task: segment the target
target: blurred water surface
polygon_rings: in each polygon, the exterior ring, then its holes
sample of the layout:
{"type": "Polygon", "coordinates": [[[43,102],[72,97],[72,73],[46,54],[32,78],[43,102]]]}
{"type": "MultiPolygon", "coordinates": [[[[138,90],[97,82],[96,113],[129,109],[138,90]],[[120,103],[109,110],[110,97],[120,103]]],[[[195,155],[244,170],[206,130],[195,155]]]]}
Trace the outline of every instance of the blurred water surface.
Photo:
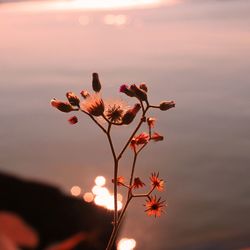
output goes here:
{"type": "MultiPolygon", "coordinates": [[[[250,178],[250,139],[249,135],[250,113],[250,79],[249,75],[250,63],[250,1],[202,1],[181,1],[177,4],[152,9],[99,11],[56,11],[44,12],[6,11],[7,5],[0,6],[0,159],[0,170],[56,184],[67,191],[75,184],[87,191],[91,188],[95,175],[103,175],[107,177],[112,175],[112,158],[103,134],[84,116],[79,117],[79,123],[75,126],[70,126],[67,121],[69,115],[57,112],[51,108],[49,102],[52,97],[63,99],[66,91],[71,90],[78,93],[83,89],[91,89],[91,73],[95,71],[99,72],[103,85],[103,98],[121,98],[132,105],[132,101],[118,93],[119,86],[126,82],[147,82],[152,102],[157,103],[164,99],[174,99],[177,103],[176,109],[163,113],[153,111],[152,115],[159,117],[156,130],[165,136],[166,140],[149,146],[139,160],[136,174],[146,182],[150,172],[159,170],[162,177],[167,180],[167,192],[161,195],[168,201],[167,213],[160,219],[149,218],[144,215],[143,199],[132,205],[123,229],[123,235],[137,239],[137,249],[177,250],[182,249],[241,249],[250,247],[250,213],[250,178]]],[[[121,173],[126,175],[131,164],[131,153],[127,152],[121,167],[121,173]]],[[[114,130],[116,142],[120,147],[130,129],[123,129],[118,136],[119,130],[114,130]]]]}

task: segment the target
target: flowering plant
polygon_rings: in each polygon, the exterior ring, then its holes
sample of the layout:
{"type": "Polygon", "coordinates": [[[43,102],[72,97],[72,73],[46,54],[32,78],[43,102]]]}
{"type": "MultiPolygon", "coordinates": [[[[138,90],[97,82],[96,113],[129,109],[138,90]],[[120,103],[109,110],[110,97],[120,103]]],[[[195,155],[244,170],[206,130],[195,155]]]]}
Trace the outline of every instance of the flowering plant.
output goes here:
{"type": "MultiPolygon", "coordinates": [[[[147,145],[152,141],[161,141],[165,138],[158,133],[152,131],[155,125],[156,119],[147,115],[149,109],[157,109],[165,111],[175,107],[175,101],[163,101],[158,105],[151,105],[148,98],[148,89],[146,83],[127,85],[125,84],[120,87],[120,91],[129,97],[134,98],[137,102],[130,108],[126,110],[118,104],[106,105],[101,96],[101,84],[97,73],[93,73],[92,86],[94,93],[92,94],[85,90],[81,91],[82,101],[77,95],[72,92],[67,92],[66,96],[69,101],[65,102],[55,99],[51,99],[51,105],[61,111],[67,113],[75,111],[80,111],[86,115],[103,131],[107,138],[112,153],[114,164],[113,184],[114,198],[114,211],[113,230],[108,243],[106,250],[111,250],[113,246],[123,218],[130,202],[133,198],[146,197],[145,210],[148,216],[152,216],[159,217],[162,213],[166,205],[165,201],[152,194],[154,190],[161,192],[164,190],[164,181],[159,177],[159,173],[153,172],[149,179],[151,184],[150,189],[145,193],[138,194],[134,191],[141,188],[146,184],[138,177],[134,177],[135,169],[138,156],[147,145]],[[124,126],[131,125],[138,114],[141,109],[140,118],[132,133],[124,145],[121,151],[117,153],[112,139],[111,128],[114,126],[124,126]],[[130,145],[133,155],[133,163],[131,169],[130,177],[127,183],[124,177],[119,175],[119,164],[125,151],[130,145]],[[122,211],[118,214],[118,187],[124,187],[127,191],[127,198],[122,211]],[[148,131],[137,134],[143,123],[147,124],[148,131]],[[100,122],[96,117],[102,117],[105,123],[100,122]]],[[[68,120],[71,125],[76,124],[78,120],[77,116],[71,116],[68,120]]]]}

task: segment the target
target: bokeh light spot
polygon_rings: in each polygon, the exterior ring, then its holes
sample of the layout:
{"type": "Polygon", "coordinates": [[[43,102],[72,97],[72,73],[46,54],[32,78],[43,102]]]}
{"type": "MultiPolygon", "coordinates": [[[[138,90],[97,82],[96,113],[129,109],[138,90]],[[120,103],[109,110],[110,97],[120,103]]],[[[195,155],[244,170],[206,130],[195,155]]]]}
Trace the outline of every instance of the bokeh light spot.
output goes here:
{"type": "Polygon", "coordinates": [[[104,186],[106,184],[106,180],[105,177],[101,176],[97,176],[95,179],[95,184],[98,186],[104,186]]]}
{"type": "Polygon", "coordinates": [[[118,246],[118,250],[132,250],[134,249],[136,245],[136,241],[133,239],[123,238],[119,241],[118,246]]]}
{"type": "Polygon", "coordinates": [[[79,196],[81,193],[81,188],[78,186],[73,186],[70,191],[73,196],[79,196]]]}
{"type": "Polygon", "coordinates": [[[86,192],[83,196],[84,201],[89,203],[93,201],[94,199],[94,195],[90,192],[86,192]]]}

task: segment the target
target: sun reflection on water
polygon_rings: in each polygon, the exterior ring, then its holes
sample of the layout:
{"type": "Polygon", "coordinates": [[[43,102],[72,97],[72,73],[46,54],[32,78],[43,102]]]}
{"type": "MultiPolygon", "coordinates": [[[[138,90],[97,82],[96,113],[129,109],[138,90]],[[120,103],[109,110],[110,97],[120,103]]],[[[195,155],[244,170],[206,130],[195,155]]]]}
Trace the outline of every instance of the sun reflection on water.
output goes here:
{"type": "MultiPolygon", "coordinates": [[[[94,202],[97,206],[101,206],[109,210],[114,210],[114,195],[109,191],[107,187],[105,187],[106,182],[106,178],[102,176],[97,176],[95,179],[95,184],[92,188],[91,192],[85,192],[82,197],[84,201],[90,203],[90,202],[94,202]]],[[[74,196],[79,196],[81,193],[81,188],[77,186],[73,186],[71,189],[71,194],[74,196]]],[[[123,199],[122,195],[118,193],[118,200],[117,204],[118,206],[118,210],[121,210],[123,205],[122,203],[122,199],[123,199]]]]}

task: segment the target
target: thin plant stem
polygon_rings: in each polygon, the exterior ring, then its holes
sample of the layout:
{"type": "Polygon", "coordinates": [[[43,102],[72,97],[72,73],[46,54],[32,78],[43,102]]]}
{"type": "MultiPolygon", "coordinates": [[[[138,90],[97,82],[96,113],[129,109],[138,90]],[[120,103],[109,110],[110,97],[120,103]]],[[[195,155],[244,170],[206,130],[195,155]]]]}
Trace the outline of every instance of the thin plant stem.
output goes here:
{"type": "Polygon", "coordinates": [[[136,151],[134,151],[134,156],[132,168],[131,173],[129,184],[129,186],[131,186],[133,181],[135,167],[137,158],[138,155],[136,151]]]}
{"type": "Polygon", "coordinates": [[[109,143],[113,157],[114,161],[114,227],[115,229],[117,225],[118,215],[117,198],[117,190],[118,182],[117,184],[118,168],[118,162],[115,151],[111,136],[111,128],[112,124],[110,123],[109,122],[107,133],[107,135],[109,143]]]}
{"type": "Polygon", "coordinates": [[[130,143],[134,136],[137,132],[141,126],[142,124],[145,120],[145,115],[147,111],[149,108],[149,106],[147,106],[143,113],[140,121],[132,134],[123,148],[117,158],[117,160],[121,160],[120,159],[130,143]]]}
{"type": "Polygon", "coordinates": [[[107,134],[107,130],[95,119],[92,115],[85,111],[81,109],[81,111],[90,117],[98,126],[99,127],[100,127],[102,131],[106,134],[107,134]]]}
{"type": "Polygon", "coordinates": [[[108,246],[107,246],[106,250],[111,250],[115,240],[120,227],[122,221],[129,204],[133,197],[132,196],[128,198],[124,207],[119,217],[118,222],[116,228],[113,229],[111,236],[109,240],[108,246]]]}

